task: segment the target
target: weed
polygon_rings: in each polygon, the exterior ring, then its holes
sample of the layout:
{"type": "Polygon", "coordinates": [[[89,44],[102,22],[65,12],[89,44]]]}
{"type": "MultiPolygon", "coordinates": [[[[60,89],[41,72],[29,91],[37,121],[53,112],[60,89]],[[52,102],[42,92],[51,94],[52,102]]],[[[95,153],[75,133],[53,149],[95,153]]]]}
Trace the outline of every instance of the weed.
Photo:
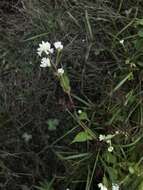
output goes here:
{"type": "Polygon", "coordinates": [[[50,1],[40,0],[33,1],[14,1],[1,8],[2,15],[0,31],[1,46],[0,87],[0,114],[0,129],[1,133],[0,140],[0,166],[1,170],[0,177],[0,187],[5,190],[15,190],[23,188],[32,189],[38,188],[42,190],[51,189],[59,189],[84,190],[101,189],[142,190],[143,185],[142,150],[143,133],[142,128],[143,124],[142,113],[143,108],[142,101],[142,61],[143,21],[142,9],[143,5],[141,1],[118,0],[114,1],[106,0],[95,1],[77,0],[50,1]],[[36,53],[37,45],[48,40],[50,44],[60,39],[64,46],[58,41],[54,46],[57,57],[52,54],[52,45],[46,49],[38,48],[38,54],[42,56],[41,62],[36,53]],[[29,135],[30,140],[24,141],[25,134],[29,135]],[[42,55],[43,51],[49,55],[42,55]]]}

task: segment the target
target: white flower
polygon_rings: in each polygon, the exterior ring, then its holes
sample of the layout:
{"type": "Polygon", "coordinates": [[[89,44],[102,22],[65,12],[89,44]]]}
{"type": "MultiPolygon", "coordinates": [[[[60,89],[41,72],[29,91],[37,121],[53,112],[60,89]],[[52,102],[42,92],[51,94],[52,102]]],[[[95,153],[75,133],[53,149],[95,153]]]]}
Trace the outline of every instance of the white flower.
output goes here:
{"type": "Polygon", "coordinates": [[[111,140],[107,140],[106,143],[111,144],[111,140]]]}
{"type": "Polygon", "coordinates": [[[106,136],[101,134],[99,136],[99,140],[101,141],[105,140],[106,136]]]}
{"type": "Polygon", "coordinates": [[[63,68],[59,68],[57,71],[60,76],[62,76],[64,73],[64,69],[63,68]]]}
{"type": "Polygon", "coordinates": [[[106,136],[101,134],[99,136],[99,140],[102,141],[107,142],[105,143],[109,144],[108,151],[111,152],[113,151],[114,147],[112,145],[111,139],[116,135],[112,135],[110,134],[106,136]]]}
{"type": "Polygon", "coordinates": [[[105,135],[101,135],[103,134],[99,135],[99,140],[102,141],[106,141],[108,144],[108,140],[112,139],[115,135],[109,134],[107,136],[105,135]]]}
{"type": "Polygon", "coordinates": [[[116,131],[115,133],[116,135],[119,134],[119,131],[116,131]]]}
{"type": "Polygon", "coordinates": [[[51,67],[50,59],[45,57],[43,57],[41,61],[40,67],[51,67]]]}
{"type": "Polygon", "coordinates": [[[98,185],[99,188],[102,188],[103,186],[102,182],[101,184],[100,182],[98,185]]]}
{"type": "Polygon", "coordinates": [[[98,186],[100,189],[101,190],[108,190],[106,186],[101,183],[99,183],[98,186]]]}
{"type": "Polygon", "coordinates": [[[111,152],[115,149],[114,148],[113,146],[109,146],[108,149],[109,152],[111,152]]]}
{"type": "Polygon", "coordinates": [[[39,48],[37,50],[38,55],[39,55],[40,57],[43,52],[47,54],[48,56],[49,53],[53,53],[54,50],[51,48],[51,44],[49,42],[45,42],[43,40],[41,44],[39,44],[39,48]]]}
{"type": "Polygon", "coordinates": [[[22,137],[25,141],[26,142],[30,142],[28,141],[32,139],[32,135],[25,132],[22,136],[22,137]]]}
{"type": "Polygon", "coordinates": [[[124,44],[124,40],[123,39],[119,41],[121,45],[122,44],[123,45],[124,44]]]}
{"type": "Polygon", "coordinates": [[[49,51],[52,55],[54,53],[54,49],[52,48],[50,48],[49,51]]]}
{"type": "Polygon", "coordinates": [[[59,41],[57,42],[55,42],[54,45],[56,49],[61,50],[63,49],[63,46],[61,42],[59,41]]]}
{"type": "Polygon", "coordinates": [[[113,182],[112,186],[112,190],[119,190],[119,188],[120,188],[118,184],[114,184],[113,182]]]}
{"type": "Polygon", "coordinates": [[[78,110],[78,114],[81,114],[82,112],[82,110],[78,110]]]}

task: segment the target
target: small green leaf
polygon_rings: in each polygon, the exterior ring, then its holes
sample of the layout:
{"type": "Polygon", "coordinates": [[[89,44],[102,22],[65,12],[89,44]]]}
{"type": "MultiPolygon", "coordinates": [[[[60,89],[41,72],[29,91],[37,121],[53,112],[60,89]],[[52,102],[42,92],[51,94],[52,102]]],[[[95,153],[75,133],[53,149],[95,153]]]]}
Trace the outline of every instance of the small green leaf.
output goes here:
{"type": "Polygon", "coordinates": [[[79,142],[85,142],[89,140],[93,140],[92,136],[87,132],[89,131],[82,131],[84,132],[80,132],[77,134],[72,142],[72,143],[79,142]]]}
{"type": "Polygon", "coordinates": [[[143,29],[139,30],[138,35],[139,37],[143,37],[143,30],[141,30],[143,29]]]}
{"type": "Polygon", "coordinates": [[[70,82],[68,77],[66,73],[65,73],[61,76],[60,77],[60,84],[63,89],[64,92],[69,93],[70,93],[71,88],[70,87],[70,82]]]}
{"type": "Polygon", "coordinates": [[[129,170],[130,174],[134,174],[135,172],[134,168],[131,166],[129,166],[129,170]]]}
{"type": "Polygon", "coordinates": [[[36,186],[34,187],[38,190],[54,190],[54,188],[52,186],[54,181],[54,177],[50,182],[48,181],[42,182],[41,181],[40,186],[36,186]]]}
{"type": "Polygon", "coordinates": [[[108,167],[108,173],[111,181],[114,182],[116,181],[118,177],[118,173],[116,169],[111,167],[108,167]]]}
{"type": "Polygon", "coordinates": [[[48,129],[49,131],[53,131],[56,130],[56,129],[59,124],[59,120],[57,119],[49,119],[47,123],[48,125],[48,129]]]}
{"type": "Polygon", "coordinates": [[[141,51],[143,47],[143,38],[139,38],[133,41],[134,45],[137,50],[141,51]]]}
{"type": "Polygon", "coordinates": [[[106,155],[104,155],[107,162],[113,164],[115,164],[117,161],[117,159],[112,153],[108,152],[106,153],[104,154],[106,155]]]}
{"type": "Polygon", "coordinates": [[[86,112],[81,112],[79,115],[79,119],[82,121],[83,120],[89,121],[88,117],[86,112]]]}
{"type": "Polygon", "coordinates": [[[107,187],[109,186],[109,183],[107,177],[104,175],[102,183],[107,187]]]}
{"type": "Polygon", "coordinates": [[[136,23],[138,25],[142,25],[143,27],[143,19],[138,19],[136,23]]]}
{"type": "Polygon", "coordinates": [[[143,69],[143,62],[139,61],[137,62],[137,66],[142,67],[143,69]]]}
{"type": "Polygon", "coordinates": [[[133,78],[133,73],[131,72],[124,78],[123,78],[113,90],[112,93],[113,93],[119,89],[127,80],[132,80],[133,78]]]}
{"type": "Polygon", "coordinates": [[[132,90],[130,91],[126,94],[126,99],[124,104],[125,106],[129,104],[131,105],[135,100],[134,91],[132,90]]]}

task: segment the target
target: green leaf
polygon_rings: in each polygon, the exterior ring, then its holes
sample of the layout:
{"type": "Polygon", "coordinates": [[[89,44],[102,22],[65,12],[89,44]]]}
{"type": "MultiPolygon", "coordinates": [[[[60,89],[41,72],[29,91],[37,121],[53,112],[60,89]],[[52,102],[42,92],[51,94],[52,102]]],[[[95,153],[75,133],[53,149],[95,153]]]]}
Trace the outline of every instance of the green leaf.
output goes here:
{"type": "Polygon", "coordinates": [[[80,132],[77,134],[72,142],[72,143],[79,142],[85,142],[89,140],[93,140],[92,136],[87,132],[89,131],[84,131],[80,132]]]}
{"type": "Polygon", "coordinates": [[[105,159],[108,163],[113,164],[117,163],[117,159],[112,153],[108,152],[106,152],[104,156],[105,156],[105,159]]]}
{"type": "Polygon", "coordinates": [[[143,19],[138,19],[136,23],[138,25],[142,25],[143,27],[143,19]]]}
{"type": "Polygon", "coordinates": [[[131,72],[124,78],[123,78],[113,90],[112,93],[113,93],[119,89],[127,80],[132,80],[133,76],[133,73],[131,72]]]}
{"type": "Polygon", "coordinates": [[[81,121],[84,120],[89,121],[88,117],[86,112],[83,112],[79,114],[79,118],[81,121]]]}
{"type": "Polygon", "coordinates": [[[47,123],[48,125],[48,129],[49,131],[53,131],[56,130],[56,129],[59,124],[59,120],[57,119],[49,119],[47,123]]]}
{"type": "Polygon", "coordinates": [[[141,51],[143,47],[143,38],[139,38],[133,41],[134,45],[137,50],[141,51]]]}
{"type": "Polygon", "coordinates": [[[60,77],[60,84],[63,89],[64,92],[69,93],[70,93],[71,88],[70,87],[70,82],[68,77],[66,73],[65,73],[61,76],[60,77]]]}
{"type": "Polygon", "coordinates": [[[139,37],[143,37],[143,30],[141,30],[143,29],[139,30],[138,35],[139,37]]]}
{"type": "Polygon", "coordinates": [[[42,182],[41,181],[40,186],[36,186],[34,187],[38,190],[54,190],[54,188],[52,186],[54,181],[54,177],[50,182],[48,181],[42,182]]]}
{"type": "Polygon", "coordinates": [[[143,67],[143,62],[139,61],[137,62],[137,66],[141,67],[142,69],[143,67]]]}
{"type": "Polygon", "coordinates": [[[134,90],[130,90],[126,95],[126,99],[124,105],[126,106],[127,104],[131,104],[130,105],[135,101],[134,90]]]}
{"type": "Polygon", "coordinates": [[[114,182],[116,181],[118,177],[118,173],[117,169],[111,168],[113,167],[108,167],[108,173],[111,181],[114,182]]]}
{"type": "Polygon", "coordinates": [[[104,175],[102,183],[107,187],[109,186],[109,182],[106,176],[104,175]]]}
{"type": "Polygon", "coordinates": [[[135,172],[134,168],[131,166],[129,166],[129,170],[130,174],[134,174],[135,172]]]}
{"type": "Polygon", "coordinates": [[[143,181],[142,181],[139,186],[138,189],[139,190],[143,190],[143,181]]]}

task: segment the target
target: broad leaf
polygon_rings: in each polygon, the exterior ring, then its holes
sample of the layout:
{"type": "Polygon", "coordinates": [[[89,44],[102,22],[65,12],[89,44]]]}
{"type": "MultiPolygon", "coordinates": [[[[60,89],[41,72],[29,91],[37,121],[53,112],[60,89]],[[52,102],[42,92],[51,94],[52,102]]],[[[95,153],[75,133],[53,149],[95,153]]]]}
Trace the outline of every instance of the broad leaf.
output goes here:
{"type": "Polygon", "coordinates": [[[142,25],[143,27],[143,19],[138,19],[136,23],[138,25],[142,25]]]}
{"type": "Polygon", "coordinates": [[[70,82],[68,77],[66,73],[64,73],[60,78],[60,84],[63,89],[64,92],[69,93],[70,93],[71,88],[70,87],[70,82]]]}
{"type": "Polygon", "coordinates": [[[93,137],[86,131],[82,131],[84,132],[80,132],[77,134],[72,142],[72,143],[79,142],[85,142],[89,140],[93,140],[93,137]]]}

